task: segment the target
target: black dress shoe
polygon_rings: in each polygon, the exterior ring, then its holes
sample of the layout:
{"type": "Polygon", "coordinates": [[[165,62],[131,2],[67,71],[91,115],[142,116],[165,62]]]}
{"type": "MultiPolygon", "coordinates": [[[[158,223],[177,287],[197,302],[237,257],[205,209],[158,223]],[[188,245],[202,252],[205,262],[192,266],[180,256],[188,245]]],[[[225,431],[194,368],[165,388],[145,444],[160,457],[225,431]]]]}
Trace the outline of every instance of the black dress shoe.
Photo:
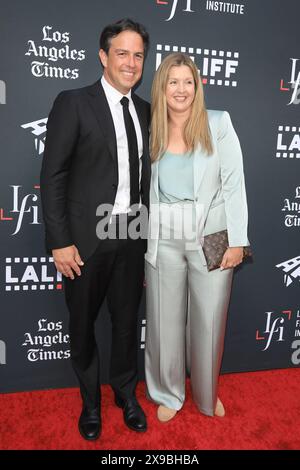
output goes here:
{"type": "Polygon", "coordinates": [[[124,421],[128,428],[135,431],[140,432],[144,432],[147,430],[147,426],[146,417],[136,398],[132,397],[124,400],[115,394],[115,402],[118,407],[123,409],[123,415],[124,421]]]}
{"type": "Polygon", "coordinates": [[[78,425],[79,431],[82,437],[87,440],[96,440],[100,436],[101,432],[101,421],[99,408],[91,409],[83,408],[79,421],[78,425]]]}

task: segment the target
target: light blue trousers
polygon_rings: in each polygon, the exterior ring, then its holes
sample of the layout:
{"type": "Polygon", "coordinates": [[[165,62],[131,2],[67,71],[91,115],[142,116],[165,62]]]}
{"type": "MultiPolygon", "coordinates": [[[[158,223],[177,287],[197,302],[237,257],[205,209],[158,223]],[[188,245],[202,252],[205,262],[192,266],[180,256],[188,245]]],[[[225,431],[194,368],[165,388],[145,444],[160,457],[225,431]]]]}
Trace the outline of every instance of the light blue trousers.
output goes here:
{"type": "MultiPolygon", "coordinates": [[[[209,272],[203,263],[198,250],[192,248],[189,240],[184,236],[178,237],[178,227],[174,229],[173,218],[160,217],[160,234],[156,269],[146,261],[146,313],[147,317],[145,359],[145,371],[148,397],[156,403],[178,410],[184,405],[186,369],[190,371],[193,398],[199,410],[206,415],[213,416],[217,398],[217,388],[223,350],[227,314],[232,282],[233,269],[221,271],[219,269],[209,272]],[[162,233],[171,232],[169,239],[163,239],[162,233]]],[[[183,204],[161,204],[161,211],[171,211],[175,219],[184,209],[183,204]]]]}

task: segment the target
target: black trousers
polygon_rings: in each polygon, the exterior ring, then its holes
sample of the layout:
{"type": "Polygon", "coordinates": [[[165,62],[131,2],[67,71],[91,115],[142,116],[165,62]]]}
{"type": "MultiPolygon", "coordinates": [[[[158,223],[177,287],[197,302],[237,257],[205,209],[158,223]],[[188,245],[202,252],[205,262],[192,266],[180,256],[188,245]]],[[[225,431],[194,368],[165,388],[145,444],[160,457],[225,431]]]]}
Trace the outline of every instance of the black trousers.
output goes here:
{"type": "Polygon", "coordinates": [[[135,240],[127,239],[108,240],[100,240],[97,249],[81,268],[81,276],[77,276],[72,280],[65,278],[65,296],[70,315],[69,327],[72,365],[79,380],[81,394],[84,406],[91,408],[95,408],[99,406],[101,396],[99,378],[99,358],[94,325],[103,302],[106,296],[112,324],[112,344],[110,366],[110,383],[113,389],[121,398],[125,399],[133,396],[137,382],[137,315],[142,293],[144,277],[144,241],[140,239],[135,240]]]}

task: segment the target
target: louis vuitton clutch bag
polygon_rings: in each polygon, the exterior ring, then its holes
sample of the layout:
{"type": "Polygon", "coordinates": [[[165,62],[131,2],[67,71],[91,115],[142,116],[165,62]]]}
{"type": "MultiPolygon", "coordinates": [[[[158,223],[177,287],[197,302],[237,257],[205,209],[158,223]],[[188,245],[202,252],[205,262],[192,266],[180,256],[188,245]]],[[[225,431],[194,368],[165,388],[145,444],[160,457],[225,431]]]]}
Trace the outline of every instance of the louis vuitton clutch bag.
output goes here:
{"type": "MultiPolygon", "coordinates": [[[[204,236],[203,252],[207,263],[207,268],[209,272],[220,267],[224,254],[228,247],[228,235],[227,230],[223,230],[209,235],[204,236]]],[[[244,247],[243,259],[248,257],[252,257],[252,252],[250,246],[244,247]]]]}

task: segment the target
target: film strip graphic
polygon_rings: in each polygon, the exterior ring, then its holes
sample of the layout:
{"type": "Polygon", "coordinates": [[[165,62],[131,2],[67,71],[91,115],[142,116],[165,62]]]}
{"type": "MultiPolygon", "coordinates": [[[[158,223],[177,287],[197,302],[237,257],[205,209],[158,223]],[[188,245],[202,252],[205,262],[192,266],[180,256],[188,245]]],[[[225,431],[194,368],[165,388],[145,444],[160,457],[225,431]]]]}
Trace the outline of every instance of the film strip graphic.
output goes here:
{"type": "Polygon", "coordinates": [[[278,158],[285,158],[294,159],[292,158],[300,159],[300,127],[294,126],[288,126],[278,125],[278,138],[276,156],[278,158]],[[287,149],[288,145],[282,145],[282,140],[284,133],[295,133],[294,138],[292,135],[288,135],[288,141],[291,142],[290,146],[290,150],[287,149]],[[282,151],[282,147],[286,147],[286,149],[282,151]]]}
{"type": "Polygon", "coordinates": [[[14,258],[5,258],[6,266],[6,282],[5,291],[30,291],[61,290],[63,289],[62,276],[55,268],[53,257],[14,257],[14,258]],[[19,277],[17,273],[12,272],[13,267],[17,271],[22,271],[22,275],[19,277]],[[48,268],[51,269],[51,274],[48,273],[48,268]]]}
{"type": "Polygon", "coordinates": [[[223,69],[226,61],[231,61],[233,67],[238,68],[239,60],[239,52],[235,52],[211,49],[203,48],[205,49],[199,48],[172,45],[167,45],[157,44],[156,49],[156,71],[159,66],[165,54],[169,54],[173,52],[181,52],[189,55],[196,64],[201,72],[202,82],[205,85],[213,85],[230,87],[237,87],[237,80],[235,79],[209,77],[209,69],[211,66],[212,61],[216,67],[216,69],[217,73],[221,72],[217,68],[221,66],[221,64],[223,69]],[[202,66],[199,68],[199,60],[202,61],[202,66]]]}

